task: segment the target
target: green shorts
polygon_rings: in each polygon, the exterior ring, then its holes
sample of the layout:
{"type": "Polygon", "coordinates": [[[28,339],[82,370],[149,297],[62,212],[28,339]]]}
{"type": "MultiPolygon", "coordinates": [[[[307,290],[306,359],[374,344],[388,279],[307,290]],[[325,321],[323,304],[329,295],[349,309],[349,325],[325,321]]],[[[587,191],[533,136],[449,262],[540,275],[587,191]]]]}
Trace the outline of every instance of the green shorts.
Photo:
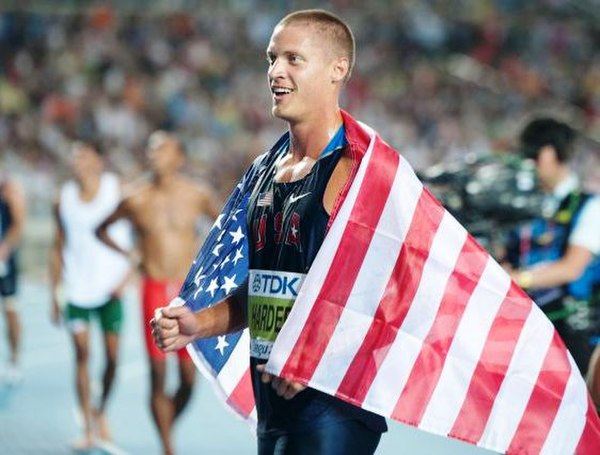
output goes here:
{"type": "Polygon", "coordinates": [[[113,298],[103,305],[93,308],[82,308],[72,303],[68,303],[65,309],[65,319],[68,327],[75,332],[83,326],[89,325],[92,315],[98,318],[103,332],[119,333],[122,325],[123,317],[123,311],[121,299],[117,298],[113,298]]]}

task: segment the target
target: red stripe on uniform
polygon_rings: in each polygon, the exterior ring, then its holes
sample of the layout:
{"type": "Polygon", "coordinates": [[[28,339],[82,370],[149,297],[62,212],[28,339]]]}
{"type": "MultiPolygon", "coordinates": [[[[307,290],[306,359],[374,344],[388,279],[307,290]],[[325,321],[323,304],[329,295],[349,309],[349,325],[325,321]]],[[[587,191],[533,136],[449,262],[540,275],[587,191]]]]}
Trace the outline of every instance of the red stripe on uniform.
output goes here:
{"type": "Polygon", "coordinates": [[[441,374],[446,358],[449,349],[455,336],[456,330],[471,296],[487,264],[488,255],[483,253],[480,248],[471,238],[467,237],[458,258],[454,269],[446,284],[446,288],[435,319],[425,340],[404,388],[396,404],[392,417],[404,422],[418,425],[426,409],[441,374]],[[421,379],[427,377],[426,381],[421,379]]]}
{"type": "Polygon", "coordinates": [[[571,367],[567,357],[567,352],[557,332],[555,330],[552,342],[547,352],[535,385],[522,418],[506,453],[518,454],[523,453],[539,453],[543,446],[546,436],[550,430],[564,395],[565,388],[571,372],[571,367]]]}
{"type": "Polygon", "coordinates": [[[479,441],[484,431],[499,390],[504,379],[518,341],[526,320],[532,309],[532,301],[513,282],[507,295],[499,309],[488,335],[478,363],[473,374],[466,397],[449,436],[475,443],[479,441]]]}
{"type": "Polygon", "coordinates": [[[361,405],[376,375],[379,366],[384,360],[407,314],[416,293],[433,240],[444,214],[444,209],[432,200],[432,196],[427,191],[423,191],[420,196],[403,244],[390,278],[366,336],[338,388],[337,396],[350,398],[353,403],[361,405]]]}
{"type": "Polygon", "coordinates": [[[312,376],[325,350],[338,322],[358,274],[392,187],[400,158],[397,153],[390,153],[384,145],[374,148],[359,192],[353,205],[351,213],[328,273],[310,314],[281,372],[281,376],[307,380],[312,376]],[[344,274],[339,273],[340,269],[346,270],[344,274]],[[309,350],[302,347],[311,346],[309,350]]]}
{"type": "Polygon", "coordinates": [[[250,370],[249,367],[244,373],[242,377],[227,399],[227,404],[235,409],[243,416],[247,418],[252,412],[255,406],[250,370]]]}

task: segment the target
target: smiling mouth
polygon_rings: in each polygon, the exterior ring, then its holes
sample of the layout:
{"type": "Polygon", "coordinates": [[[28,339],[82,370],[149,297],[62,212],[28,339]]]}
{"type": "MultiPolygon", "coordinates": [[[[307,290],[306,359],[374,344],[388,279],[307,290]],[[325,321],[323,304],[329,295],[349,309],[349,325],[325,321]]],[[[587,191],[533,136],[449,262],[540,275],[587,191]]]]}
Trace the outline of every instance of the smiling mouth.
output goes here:
{"type": "Polygon", "coordinates": [[[290,94],[294,91],[293,89],[282,87],[272,87],[271,90],[272,94],[275,99],[281,99],[290,94]]]}

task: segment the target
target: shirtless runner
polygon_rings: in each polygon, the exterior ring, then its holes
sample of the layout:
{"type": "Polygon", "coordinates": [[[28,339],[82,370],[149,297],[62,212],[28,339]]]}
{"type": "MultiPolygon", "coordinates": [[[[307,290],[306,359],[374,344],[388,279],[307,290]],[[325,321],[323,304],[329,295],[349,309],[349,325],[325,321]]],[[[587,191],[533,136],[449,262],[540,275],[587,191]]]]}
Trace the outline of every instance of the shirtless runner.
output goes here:
{"type": "Polygon", "coordinates": [[[180,384],[178,390],[170,397],[166,392],[166,355],[154,345],[150,329],[145,322],[152,318],[156,308],[164,306],[176,296],[199,247],[197,221],[202,214],[214,219],[219,215],[214,195],[208,188],[200,186],[180,173],[185,161],[185,154],[180,142],[174,135],[163,131],[156,131],[148,138],[147,157],[152,174],[151,181],[138,188],[122,201],[117,208],[96,230],[98,237],[110,247],[130,257],[136,256],[142,276],[142,291],[144,331],[150,366],[151,396],[150,402],[153,417],[158,430],[164,455],[174,453],[171,431],[174,422],[186,406],[191,396],[195,374],[195,368],[186,350],[178,350],[180,384]],[[128,219],[131,223],[137,236],[137,248],[135,254],[130,254],[111,241],[107,234],[108,227],[120,219],[128,219]]]}

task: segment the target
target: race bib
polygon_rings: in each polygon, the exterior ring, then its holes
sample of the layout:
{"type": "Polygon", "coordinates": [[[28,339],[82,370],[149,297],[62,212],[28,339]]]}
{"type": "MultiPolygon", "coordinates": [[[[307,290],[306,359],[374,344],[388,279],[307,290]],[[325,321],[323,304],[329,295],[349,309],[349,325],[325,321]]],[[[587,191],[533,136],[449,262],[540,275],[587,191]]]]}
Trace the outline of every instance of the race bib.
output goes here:
{"type": "Polygon", "coordinates": [[[251,340],[250,345],[250,353],[252,357],[268,360],[272,346],[294,303],[306,274],[297,273],[261,270],[250,270],[248,285],[248,322],[251,340]]]}

